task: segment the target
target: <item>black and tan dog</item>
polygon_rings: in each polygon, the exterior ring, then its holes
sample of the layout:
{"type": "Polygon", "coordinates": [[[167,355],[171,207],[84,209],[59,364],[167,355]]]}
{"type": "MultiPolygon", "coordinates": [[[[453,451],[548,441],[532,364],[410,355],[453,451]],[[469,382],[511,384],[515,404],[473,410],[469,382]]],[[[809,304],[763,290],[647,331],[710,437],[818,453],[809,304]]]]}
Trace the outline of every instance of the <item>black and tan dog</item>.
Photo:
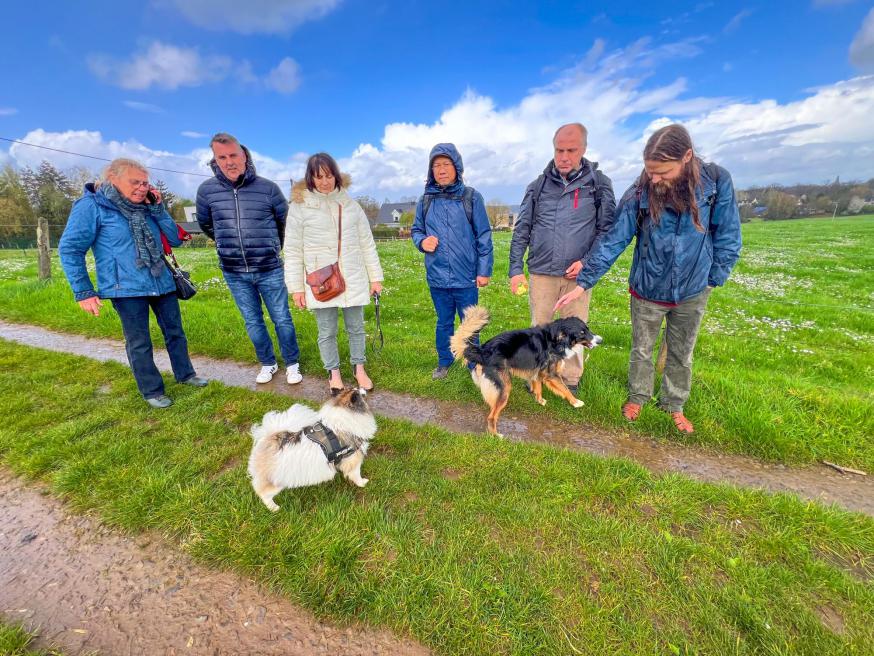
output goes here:
{"type": "Polygon", "coordinates": [[[565,318],[532,328],[503,332],[479,346],[471,341],[489,322],[488,310],[480,306],[471,306],[464,311],[464,319],[451,339],[450,348],[456,359],[472,365],[471,376],[490,409],[487,420],[489,432],[498,436],[497,426],[499,415],[507,404],[511,388],[511,377],[516,376],[525,380],[530,390],[541,405],[547,404],[541,393],[543,385],[576,408],[584,404],[572,394],[560,377],[565,358],[581,355],[581,347],[592,349],[603,340],[591,332],[585,322],[577,318],[565,318]]]}

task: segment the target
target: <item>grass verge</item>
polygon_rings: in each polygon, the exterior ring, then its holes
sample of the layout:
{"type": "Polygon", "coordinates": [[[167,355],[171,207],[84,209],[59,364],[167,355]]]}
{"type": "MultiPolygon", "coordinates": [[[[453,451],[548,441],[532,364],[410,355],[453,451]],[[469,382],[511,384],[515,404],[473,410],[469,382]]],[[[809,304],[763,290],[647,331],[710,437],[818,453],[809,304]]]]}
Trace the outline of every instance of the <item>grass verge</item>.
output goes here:
{"type": "MultiPolygon", "coordinates": [[[[745,224],[743,256],[728,284],[712,294],[696,351],[693,393],[686,409],[698,429],[692,437],[677,434],[668,416],[648,406],[631,430],[679,442],[697,443],[765,459],[800,464],[824,459],[861,469],[874,470],[874,413],[869,412],[874,400],[874,297],[866,271],[874,270],[874,220],[869,216],[834,221],[818,219],[745,224]]],[[[424,276],[422,256],[406,241],[379,244],[386,279],[382,321],[387,343],[382,354],[370,357],[370,373],[381,389],[482,404],[466,373],[454,367],[448,378],[435,385],[429,376],[436,359],[433,346],[434,314],[424,276]]],[[[587,404],[583,412],[555,402],[543,409],[525,394],[511,395],[511,411],[534,414],[547,413],[562,420],[628,428],[617,411],[624,399],[630,332],[627,285],[630,249],[594,290],[590,325],[605,338],[605,345],[591,354],[579,395],[587,404]]],[[[33,323],[64,331],[121,339],[118,317],[108,306],[98,320],[77,309],[56,260],[50,284],[36,281],[36,255],[9,251],[0,254],[0,318],[33,323]]],[[[256,363],[240,316],[218,271],[213,249],[180,249],[179,258],[202,289],[196,298],[182,305],[191,352],[256,363]]],[[[493,323],[484,330],[484,337],[528,324],[527,299],[510,295],[506,282],[510,234],[496,233],[494,283],[482,292],[480,301],[492,311],[493,323]]],[[[320,373],[315,322],[311,312],[294,311],[305,372],[320,373]]],[[[368,312],[368,331],[373,332],[372,307],[368,312]]]]}
{"type": "Polygon", "coordinates": [[[21,625],[12,623],[7,623],[0,618],[0,655],[7,656],[64,656],[61,651],[54,649],[33,649],[31,645],[37,633],[25,630],[21,625]]]}
{"type": "Polygon", "coordinates": [[[655,476],[630,462],[471,435],[458,435],[384,418],[363,472],[372,482],[362,491],[341,481],[279,494],[280,513],[270,514],[250,490],[245,471],[250,425],[266,411],[288,406],[286,398],[213,384],[202,390],[175,385],[176,406],[153,412],[138,398],[129,373],[121,366],[0,342],[0,460],[20,475],[41,479],[76,509],[96,511],[106,523],[129,532],[158,530],[201,561],[253,577],[320,615],[338,622],[359,621],[407,633],[442,654],[494,654],[864,654],[874,642],[874,520],[793,498],[694,482],[677,475],[655,476]]]}

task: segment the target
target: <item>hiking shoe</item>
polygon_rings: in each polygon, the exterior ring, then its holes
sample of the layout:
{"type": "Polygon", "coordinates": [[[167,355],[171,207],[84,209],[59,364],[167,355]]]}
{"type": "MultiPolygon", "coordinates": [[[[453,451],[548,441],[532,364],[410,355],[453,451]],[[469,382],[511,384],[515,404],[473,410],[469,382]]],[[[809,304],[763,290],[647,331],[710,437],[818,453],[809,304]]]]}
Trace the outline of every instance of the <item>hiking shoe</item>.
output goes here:
{"type": "Polygon", "coordinates": [[[146,399],[146,401],[152,408],[161,409],[170,407],[173,403],[172,399],[171,399],[165,395],[161,395],[159,396],[146,399]]]}
{"type": "Polygon", "coordinates": [[[209,381],[204,378],[196,376],[192,376],[192,377],[180,382],[183,384],[190,385],[196,387],[206,387],[209,381]]]}
{"type": "Polygon", "coordinates": [[[299,370],[299,363],[296,363],[287,367],[286,375],[286,379],[288,384],[297,384],[303,381],[303,377],[299,370]]]}
{"type": "Polygon", "coordinates": [[[256,377],[256,383],[261,384],[270,382],[272,379],[274,374],[278,371],[279,367],[278,364],[274,364],[270,365],[263,365],[261,369],[256,377]]]}
{"type": "Polygon", "coordinates": [[[437,380],[446,378],[448,374],[449,368],[448,366],[439,366],[433,370],[432,375],[432,380],[437,380]]]}

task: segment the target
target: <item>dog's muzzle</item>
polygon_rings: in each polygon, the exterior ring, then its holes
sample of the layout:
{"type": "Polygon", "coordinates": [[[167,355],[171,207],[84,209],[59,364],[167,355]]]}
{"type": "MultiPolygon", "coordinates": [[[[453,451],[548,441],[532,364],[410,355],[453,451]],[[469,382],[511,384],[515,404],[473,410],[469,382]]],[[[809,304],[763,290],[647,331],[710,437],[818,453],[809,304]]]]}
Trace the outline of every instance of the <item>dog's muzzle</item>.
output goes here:
{"type": "Polygon", "coordinates": [[[594,335],[592,339],[588,342],[584,342],[585,347],[588,349],[593,349],[599,345],[603,342],[603,338],[598,335],[594,335]]]}

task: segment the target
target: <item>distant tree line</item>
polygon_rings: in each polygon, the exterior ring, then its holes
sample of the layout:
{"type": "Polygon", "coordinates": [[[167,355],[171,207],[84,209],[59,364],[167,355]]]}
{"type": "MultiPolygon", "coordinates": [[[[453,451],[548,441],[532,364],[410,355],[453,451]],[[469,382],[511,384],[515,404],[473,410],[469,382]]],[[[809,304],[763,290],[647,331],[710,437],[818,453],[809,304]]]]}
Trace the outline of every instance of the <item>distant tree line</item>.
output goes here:
{"type": "Polygon", "coordinates": [[[767,220],[778,220],[811,216],[834,215],[849,215],[874,213],[874,177],[866,182],[849,182],[843,183],[838,179],[828,184],[800,184],[789,186],[774,185],[766,187],[753,187],[738,191],[737,195],[742,218],[760,217],[767,220]]]}
{"type": "MultiPolygon", "coordinates": [[[[43,161],[36,169],[25,167],[18,170],[7,164],[0,173],[0,245],[24,246],[31,245],[35,240],[37,220],[44,217],[49,225],[49,232],[53,243],[57,242],[66,224],[73,202],[83,194],[84,184],[97,180],[97,175],[89,169],[79,167],[63,172],[47,161],[43,161]]],[[[163,181],[157,179],[153,184],[161,192],[163,200],[169,212],[177,222],[185,222],[184,207],[195,204],[189,199],[181,197],[169,190],[163,181]]]]}

